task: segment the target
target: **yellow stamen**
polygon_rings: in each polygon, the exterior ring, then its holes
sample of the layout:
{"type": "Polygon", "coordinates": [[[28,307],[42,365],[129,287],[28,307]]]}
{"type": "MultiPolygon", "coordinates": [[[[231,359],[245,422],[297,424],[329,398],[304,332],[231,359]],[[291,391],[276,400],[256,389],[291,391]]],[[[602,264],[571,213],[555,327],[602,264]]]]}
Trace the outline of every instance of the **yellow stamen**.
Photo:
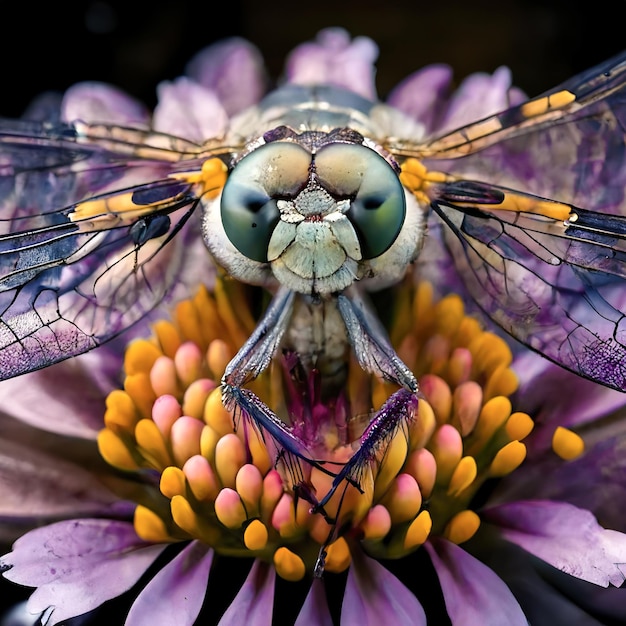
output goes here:
{"type": "MultiPolygon", "coordinates": [[[[170,321],[160,320],[153,324],[153,332],[160,347],[163,354],[173,358],[178,348],[182,343],[181,335],[174,325],[170,321]]],[[[147,369],[151,368],[151,364],[145,368],[147,369]]],[[[157,356],[161,355],[157,352],[157,356]]]]}
{"type": "Polygon", "coordinates": [[[486,400],[499,396],[510,396],[518,389],[518,378],[514,371],[504,364],[493,371],[486,382],[483,389],[483,395],[486,400]]]}
{"type": "Polygon", "coordinates": [[[157,397],[152,388],[148,372],[139,372],[132,375],[127,375],[124,384],[124,390],[132,397],[138,411],[144,418],[150,418],[152,407],[157,397]]]}
{"type": "Polygon", "coordinates": [[[450,481],[447,493],[448,495],[457,496],[473,483],[477,475],[477,467],[475,459],[470,456],[464,456],[455,469],[450,481]]]}
{"type": "Polygon", "coordinates": [[[418,485],[414,477],[407,473],[401,473],[396,478],[382,500],[382,504],[387,508],[393,522],[397,524],[406,521],[413,520],[418,513],[422,504],[422,496],[418,485]]]}
{"type": "Polygon", "coordinates": [[[160,543],[172,541],[172,540],[161,517],[149,509],[139,504],[135,509],[134,518],[134,527],[138,536],[145,541],[160,543]]]}
{"type": "Polygon", "coordinates": [[[341,537],[328,546],[325,564],[325,569],[334,573],[339,573],[345,571],[349,566],[351,562],[351,557],[349,548],[347,543],[343,537],[341,537]]]}
{"type": "Polygon", "coordinates": [[[423,510],[410,525],[404,539],[404,549],[411,550],[420,546],[427,540],[432,528],[432,519],[428,510],[423,510]]]}
{"type": "Polygon", "coordinates": [[[184,473],[180,468],[173,466],[169,466],[162,471],[160,481],[160,490],[162,494],[171,499],[177,495],[186,495],[186,482],[184,473]]]}
{"type": "Polygon", "coordinates": [[[207,352],[207,361],[211,371],[220,373],[224,371],[226,367],[234,355],[231,352],[226,342],[219,339],[214,339],[209,345],[207,352]]]}
{"type": "Polygon", "coordinates": [[[143,453],[155,469],[162,471],[164,468],[173,464],[160,431],[154,422],[148,419],[142,419],[137,425],[135,431],[135,435],[138,447],[141,448],[143,453]]]}
{"type": "Polygon", "coordinates": [[[429,498],[434,488],[437,476],[437,462],[431,451],[425,448],[421,448],[412,452],[409,456],[405,465],[404,470],[415,478],[420,488],[421,493],[424,498],[429,498]]]}
{"type": "Polygon", "coordinates": [[[385,452],[385,456],[375,480],[374,498],[376,499],[386,492],[389,487],[396,478],[406,460],[408,451],[408,446],[406,438],[402,436],[398,436],[393,439],[385,452]]]}
{"type": "Polygon", "coordinates": [[[204,456],[196,455],[188,459],[185,463],[182,471],[191,491],[196,499],[201,502],[213,502],[217,496],[221,487],[217,478],[208,460],[204,456]]]}
{"type": "Polygon", "coordinates": [[[304,577],[306,570],[305,564],[301,558],[286,547],[280,547],[274,554],[273,560],[276,571],[281,578],[293,582],[301,580],[304,577]]]}
{"type": "Polygon", "coordinates": [[[513,440],[521,440],[528,436],[532,431],[534,424],[533,420],[526,413],[516,412],[511,415],[507,421],[505,429],[508,436],[513,440]]]}
{"type": "Polygon", "coordinates": [[[222,436],[217,443],[215,450],[215,466],[219,477],[223,485],[229,487],[234,488],[236,484],[236,476],[240,469],[246,462],[246,451],[240,439],[233,433],[222,436]]]}
{"type": "Polygon", "coordinates": [[[216,388],[216,383],[209,379],[201,378],[192,382],[188,387],[184,394],[182,408],[183,414],[191,416],[198,419],[202,419],[207,400],[209,396],[216,388]]]}
{"type": "Polygon", "coordinates": [[[469,451],[473,454],[476,448],[482,448],[506,422],[511,413],[511,402],[507,397],[499,396],[488,401],[483,407],[477,424],[472,434],[473,444],[469,451]]]}
{"type": "Polygon", "coordinates": [[[197,310],[192,301],[187,300],[183,300],[176,305],[175,314],[177,324],[186,338],[198,345],[203,345],[203,334],[201,325],[198,316],[197,310]]]}
{"type": "Polygon", "coordinates": [[[391,528],[392,522],[389,512],[383,505],[378,504],[370,508],[365,518],[360,524],[360,528],[366,540],[379,540],[385,537],[391,528]]]}
{"type": "Polygon", "coordinates": [[[171,499],[170,505],[173,521],[182,529],[191,535],[210,545],[215,545],[219,540],[220,532],[208,523],[194,511],[192,506],[183,496],[177,495],[171,499]]]}
{"type": "MultiPolygon", "coordinates": [[[[446,424],[450,419],[453,400],[452,393],[448,384],[439,376],[432,374],[428,374],[420,377],[420,389],[427,399],[434,413],[437,424],[446,424]]],[[[418,408],[418,412],[422,411],[422,402],[418,408]]]]}
{"type": "Polygon", "coordinates": [[[526,446],[522,443],[518,441],[511,441],[497,452],[490,466],[490,475],[494,477],[502,477],[514,471],[524,460],[526,456],[526,446]]]}
{"type": "Polygon", "coordinates": [[[450,541],[456,544],[460,544],[471,539],[477,531],[480,525],[480,519],[474,511],[468,510],[464,510],[455,515],[450,521],[446,527],[444,534],[450,541]]]}
{"type": "Polygon", "coordinates": [[[484,332],[474,338],[468,347],[472,353],[475,360],[475,367],[481,368],[485,371],[491,371],[504,365],[509,365],[512,361],[512,353],[509,347],[503,339],[492,333],[488,332],[484,332]]]}
{"type": "Polygon", "coordinates": [[[483,403],[483,394],[480,385],[474,381],[468,381],[459,385],[455,390],[453,396],[453,412],[451,420],[452,425],[458,428],[462,436],[466,436],[472,432],[478,420],[483,403]]]}
{"type": "Polygon", "coordinates": [[[137,373],[144,373],[149,371],[157,359],[162,356],[162,352],[150,341],[141,339],[137,339],[129,344],[126,351],[124,359],[124,369],[127,376],[131,376],[137,373]]]}
{"type": "Polygon", "coordinates": [[[105,425],[110,428],[116,431],[122,430],[130,434],[134,432],[135,426],[139,418],[132,398],[124,390],[114,390],[108,396],[106,400],[105,425]]]}
{"type": "Polygon", "coordinates": [[[178,383],[175,365],[173,359],[165,356],[161,356],[156,360],[151,369],[149,375],[151,386],[157,396],[171,395],[177,397],[180,393],[181,388],[178,383]]]}
{"type": "Polygon", "coordinates": [[[108,429],[103,429],[98,434],[97,441],[100,454],[106,462],[115,467],[124,470],[132,471],[138,469],[138,465],[129,450],[120,438],[112,431],[108,429]]]}
{"type": "Polygon", "coordinates": [[[189,387],[193,382],[198,380],[202,375],[202,366],[203,354],[197,344],[187,341],[178,348],[174,357],[175,372],[184,387],[189,387]]]}
{"type": "Polygon", "coordinates": [[[231,413],[223,407],[221,389],[217,388],[209,395],[205,405],[203,418],[205,423],[221,436],[232,433],[233,429],[233,418],[231,413]]]}
{"type": "Polygon", "coordinates": [[[244,532],[244,542],[247,548],[252,551],[259,551],[264,549],[267,544],[269,535],[267,527],[260,520],[256,519],[250,522],[244,532]]]}
{"type": "Polygon", "coordinates": [[[249,463],[242,466],[238,472],[235,479],[236,490],[244,503],[249,516],[253,515],[257,512],[263,489],[263,477],[259,469],[254,465],[249,463]]]}
{"type": "Polygon", "coordinates": [[[430,449],[437,462],[437,483],[441,484],[445,484],[449,483],[451,476],[461,459],[463,452],[463,443],[459,432],[452,426],[448,424],[444,424],[435,433],[431,441],[430,449]]]}
{"type": "Polygon", "coordinates": [[[267,519],[271,517],[272,513],[283,496],[284,488],[282,478],[277,470],[271,469],[265,476],[263,480],[263,489],[260,501],[260,514],[263,519],[267,519]]]}
{"type": "Polygon", "coordinates": [[[436,427],[436,420],[435,413],[429,403],[424,399],[420,399],[418,406],[417,414],[410,425],[410,447],[412,451],[424,447],[430,439],[436,427]]]}
{"type": "Polygon", "coordinates": [[[195,418],[187,416],[182,416],[175,421],[171,428],[170,435],[170,444],[175,464],[181,467],[190,458],[201,453],[200,439],[204,424],[195,418]]]}
{"type": "Polygon", "coordinates": [[[203,429],[200,438],[200,454],[204,457],[214,466],[215,464],[215,450],[221,435],[210,426],[206,425],[203,429]]]}
{"type": "Polygon", "coordinates": [[[560,426],[555,429],[552,441],[552,446],[556,454],[563,459],[568,461],[573,460],[580,456],[584,451],[584,441],[579,435],[570,430],[560,426]]]}
{"type": "Polygon", "coordinates": [[[215,500],[215,512],[220,522],[230,529],[240,529],[248,517],[244,506],[238,493],[234,489],[225,488],[220,491],[215,500]]]}

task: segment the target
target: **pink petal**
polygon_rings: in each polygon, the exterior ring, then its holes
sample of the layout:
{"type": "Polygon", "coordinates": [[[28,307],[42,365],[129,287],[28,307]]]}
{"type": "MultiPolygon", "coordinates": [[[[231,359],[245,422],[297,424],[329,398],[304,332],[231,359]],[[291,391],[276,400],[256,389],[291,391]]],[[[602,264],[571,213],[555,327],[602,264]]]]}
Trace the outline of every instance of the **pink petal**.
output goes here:
{"type": "Polygon", "coordinates": [[[620,624],[626,623],[626,606],[623,601],[623,589],[612,587],[604,588],[571,576],[560,571],[499,536],[498,528],[489,524],[483,524],[474,539],[470,542],[472,553],[501,577],[512,591],[523,610],[529,624],[536,626],[552,626],[556,624],[562,624],[586,626],[600,626],[607,623],[620,624]]]}
{"type": "MultiPolygon", "coordinates": [[[[536,422],[550,424],[552,428],[544,429],[547,441],[543,440],[543,447],[549,444],[555,426],[560,425],[570,427],[599,420],[626,405],[626,394],[582,378],[529,351],[525,351],[515,358],[513,367],[518,375],[520,386],[517,394],[519,405],[516,409],[528,412],[536,422]],[[567,389],[569,393],[554,393],[558,389],[567,389]]],[[[533,444],[536,448],[540,442],[533,439],[533,444]]]]}
{"type": "Polygon", "coordinates": [[[499,112],[514,104],[518,104],[526,99],[523,93],[511,85],[511,71],[505,67],[500,67],[493,74],[479,73],[472,74],[465,79],[452,97],[446,116],[439,131],[451,130],[499,112]]]}
{"type": "Polygon", "coordinates": [[[547,500],[564,501],[594,513],[603,526],[626,532],[626,524],[623,504],[626,500],[626,456],[624,452],[626,433],[620,433],[612,437],[612,428],[625,426],[614,420],[600,422],[597,429],[590,429],[586,434],[586,449],[584,454],[575,460],[565,463],[549,448],[544,454],[536,455],[531,463],[525,463],[511,475],[502,480],[489,498],[489,506],[522,500],[547,500]],[[594,445],[590,441],[592,437],[598,441],[594,445]]]}
{"type": "Polygon", "coordinates": [[[124,626],[142,626],[147,623],[153,626],[192,626],[197,618],[204,600],[210,570],[214,554],[213,550],[194,540],[165,566],[161,569],[142,591],[132,606],[124,626]]]}
{"type": "Polygon", "coordinates": [[[605,587],[610,584],[619,587],[625,580],[623,565],[626,561],[626,535],[615,531],[602,528],[590,512],[566,503],[534,500],[500,505],[483,511],[484,520],[498,526],[503,537],[560,570],[570,575],[605,587]]]}
{"type": "Polygon", "coordinates": [[[186,73],[197,82],[203,86],[215,92],[227,113],[231,116],[257,103],[265,93],[267,86],[267,79],[262,56],[256,47],[246,40],[238,38],[231,38],[208,47],[196,54],[189,63],[186,69],[186,73]]]}
{"type": "Polygon", "coordinates": [[[341,624],[352,626],[379,626],[383,624],[410,624],[414,626],[426,625],[426,616],[418,600],[398,579],[379,563],[363,554],[355,553],[348,574],[341,615],[341,624]]]}
{"type": "Polygon", "coordinates": [[[295,623],[295,626],[332,626],[333,622],[329,611],[323,582],[320,578],[315,578],[312,583],[310,590],[295,623]]]}
{"type": "Polygon", "coordinates": [[[164,82],[159,85],[157,91],[159,101],[155,109],[153,117],[153,126],[156,130],[201,143],[210,138],[221,135],[225,130],[228,122],[228,118],[215,92],[185,77],[181,77],[172,82],[164,82]]]}
{"type": "Polygon", "coordinates": [[[113,355],[107,346],[78,357],[69,359],[53,366],[1,382],[0,387],[0,404],[3,408],[3,412],[34,427],[60,434],[94,440],[104,425],[105,397],[117,385],[113,379],[112,370],[117,370],[117,375],[121,373],[122,362],[121,355],[113,355]]]}
{"type": "Polygon", "coordinates": [[[31,531],[16,541],[12,552],[0,558],[0,568],[11,568],[3,574],[8,579],[19,584],[38,587],[28,600],[28,610],[33,613],[39,613],[52,608],[50,626],[69,618],[93,610],[104,602],[125,592],[133,586],[164,549],[165,545],[149,545],[138,538],[131,523],[104,520],[88,519],[65,521],[31,531]]]}
{"type": "Polygon", "coordinates": [[[448,65],[439,64],[426,67],[410,76],[392,90],[387,100],[388,104],[398,109],[424,125],[427,134],[432,134],[439,124],[442,114],[446,109],[451,89],[452,75],[452,70],[448,65]]]}
{"type": "Polygon", "coordinates": [[[70,121],[81,120],[87,122],[95,122],[125,125],[147,125],[149,121],[149,114],[146,108],[141,103],[117,88],[104,83],[92,82],[81,82],[69,88],[63,97],[61,116],[63,120],[70,121]]]}
{"type": "Polygon", "coordinates": [[[504,624],[508,626],[527,626],[527,620],[515,598],[507,586],[493,571],[455,544],[442,539],[426,542],[425,547],[437,572],[443,593],[447,611],[454,626],[500,626],[504,624]]]}
{"type": "Polygon", "coordinates": [[[272,620],[276,571],[270,566],[256,559],[241,589],[219,622],[218,626],[240,626],[244,624],[253,624],[257,626],[272,625],[272,620]]]}
{"type": "Polygon", "coordinates": [[[305,43],[294,49],[288,57],[286,65],[286,75],[288,82],[301,85],[330,84],[352,91],[370,99],[376,99],[376,91],[374,81],[375,70],[374,63],[378,55],[378,48],[370,38],[358,37],[351,41],[349,33],[342,28],[328,28],[319,33],[314,43],[305,43]]]}
{"type": "Polygon", "coordinates": [[[11,522],[30,526],[61,517],[92,516],[110,513],[121,505],[119,498],[106,488],[94,470],[102,471],[104,465],[99,458],[95,443],[78,441],[35,431],[28,426],[5,417],[0,422],[0,514],[2,534],[7,531],[11,522]],[[85,456],[93,458],[94,463],[85,462],[85,456]]]}

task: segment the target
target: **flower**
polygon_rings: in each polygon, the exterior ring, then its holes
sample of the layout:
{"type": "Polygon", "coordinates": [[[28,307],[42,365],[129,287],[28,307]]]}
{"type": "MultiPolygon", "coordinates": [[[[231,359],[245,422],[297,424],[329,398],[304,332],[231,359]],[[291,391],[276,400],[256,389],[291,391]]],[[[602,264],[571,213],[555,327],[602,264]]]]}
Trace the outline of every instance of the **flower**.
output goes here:
{"type": "MultiPolygon", "coordinates": [[[[524,350],[514,355],[504,339],[486,330],[464,310],[464,290],[434,232],[425,246],[418,274],[395,289],[391,338],[400,356],[418,378],[422,395],[417,402],[350,364],[346,388],[321,397],[318,374],[304,372],[297,354],[289,353],[247,387],[283,418],[321,462],[312,466],[286,451],[277,455],[272,443],[245,415],[224,409],[218,382],[228,362],[254,329],[248,289],[215,273],[191,230],[175,294],[133,330],[127,348],[119,338],[92,353],[0,385],[4,409],[1,513],[8,541],[12,525],[36,527],[20,537],[0,562],[6,579],[35,589],[27,607],[52,625],[82,614],[129,624],[258,623],[362,623],[543,624],[563,620],[593,623],[626,618],[620,602],[626,539],[618,502],[624,489],[621,421],[624,396],[566,373],[524,350]],[[378,446],[354,458],[362,435],[369,427],[373,406],[402,417],[378,446]],[[555,398],[554,390],[574,384],[571,393],[555,398]],[[334,477],[355,458],[352,473],[334,477]],[[193,287],[193,298],[179,299],[178,294],[193,287]],[[453,293],[441,298],[432,288],[453,293]]],[[[257,99],[264,83],[256,51],[240,40],[204,52],[191,64],[192,76],[160,87],[160,101],[152,119],[153,127],[197,141],[223,131],[231,118],[257,99]],[[239,94],[234,76],[243,71],[250,79],[239,94]]],[[[505,69],[469,78],[458,91],[449,94],[450,70],[436,65],[414,75],[390,95],[389,102],[413,118],[406,132],[428,134],[489,114],[522,97],[505,69]]],[[[286,80],[301,84],[322,80],[373,97],[374,44],[365,38],[351,42],[344,30],[329,29],[316,42],[297,49],[288,60],[286,80]]],[[[122,123],[147,119],[147,113],[124,95],[100,85],[82,85],[66,94],[61,115],[122,123]]]]}

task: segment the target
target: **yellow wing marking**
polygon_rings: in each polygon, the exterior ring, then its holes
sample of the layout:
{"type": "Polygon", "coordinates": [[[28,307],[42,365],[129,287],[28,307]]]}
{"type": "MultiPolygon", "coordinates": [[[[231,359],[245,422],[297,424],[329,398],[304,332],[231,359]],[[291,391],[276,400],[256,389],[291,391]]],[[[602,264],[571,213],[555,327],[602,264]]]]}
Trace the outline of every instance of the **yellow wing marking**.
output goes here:
{"type": "Polygon", "coordinates": [[[521,112],[525,117],[529,118],[544,114],[550,110],[559,109],[565,107],[577,99],[574,93],[564,90],[559,92],[543,97],[528,101],[521,106],[521,112]]]}
{"type": "Polygon", "coordinates": [[[170,177],[188,182],[192,184],[196,184],[200,186],[200,194],[205,194],[211,199],[217,196],[225,184],[227,176],[227,167],[220,158],[211,158],[203,162],[200,171],[181,172],[171,174],[170,177]]]}
{"type": "Polygon", "coordinates": [[[428,205],[433,196],[428,193],[433,183],[441,183],[453,180],[451,176],[441,172],[429,172],[422,162],[417,159],[409,158],[401,165],[400,182],[414,194],[421,205],[428,205]]]}
{"type": "MultiPolygon", "coordinates": [[[[167,203],[176,201],[183,194],[178,194],[147,204],[138,204],[133,201],[134,190],[126,192],[84,201],[77,204],[72,212],[68,214],[69,220],[78,224],[82,232],[90,232],[104,230],[132,223],[138,219],[147,215],[167,203]]],[[[218,158],[211,158],[204,162],[200,170],[172,173],[167,177],[196,185],[196,195],[205,195],[210,198],[216,197],[224,186],[227,174],[227,169],[224,163],[218,158]]]]}
{"type": "MultiPolygon", "coordinates": [[[[459,202],[459,206],[469,206],[476,207],[482,210],[493,211],[501,210],[536,214],[558,221],[564,221],[571,218],[573,214],[571,206],[559,202],[541,199],[509,191],[501,190],[505,194],[502,202],[498,204],[467,203],[459,202]]],[[[442,183],[459,181],[459,179],[443,172],[429,171],[419,159],[409,158],[401,165],[400,182],[413,193],[420,204],[426,206],[433,200],[437,198],[437,186],[442,183]]]]}

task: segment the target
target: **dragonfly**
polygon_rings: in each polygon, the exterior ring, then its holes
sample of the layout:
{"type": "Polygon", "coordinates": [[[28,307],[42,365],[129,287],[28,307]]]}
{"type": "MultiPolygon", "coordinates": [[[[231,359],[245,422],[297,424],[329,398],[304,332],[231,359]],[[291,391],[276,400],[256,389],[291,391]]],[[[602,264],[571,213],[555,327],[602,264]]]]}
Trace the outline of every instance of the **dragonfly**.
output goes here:
{"type": "Polygon", "coordinates": [[[331,490],[319,499],[302,484],[294,484],[319,513],[341,484],[359,485],[360,472],[414,412],[419,392],[416,378],[396,353],[367,294],[399,282],[418,260],[428,231],[440,227],[460,277],[477,304],[496,325],[533,350],[577,375],[626,392],[626,51],[535,98],[437,137],[397,136],[397,129],[414,127],[400,111],[331,85],[283,85],[231,123],[226,133],[200,143],[143,128],[79,121],[0,120],[0,379],[6,379],[45,367],[103,345],[149,314],[176,286],[184,246],[200,231],[207,253],[235,280],[264,288],[272,296],[253,333],[228,365],[221,381],[224,405],[245,416],[277,445],[278,454],[321,469],[333,477],[331,490]],[[287,347],[297,354],[306,368],[320,368],[329,384],[340,384],[348,350],[363,370],[397,384],[397,389],[368,423],[350,460],[337,470],[315,458],[290,427],[246,387],[287,347]]]}

